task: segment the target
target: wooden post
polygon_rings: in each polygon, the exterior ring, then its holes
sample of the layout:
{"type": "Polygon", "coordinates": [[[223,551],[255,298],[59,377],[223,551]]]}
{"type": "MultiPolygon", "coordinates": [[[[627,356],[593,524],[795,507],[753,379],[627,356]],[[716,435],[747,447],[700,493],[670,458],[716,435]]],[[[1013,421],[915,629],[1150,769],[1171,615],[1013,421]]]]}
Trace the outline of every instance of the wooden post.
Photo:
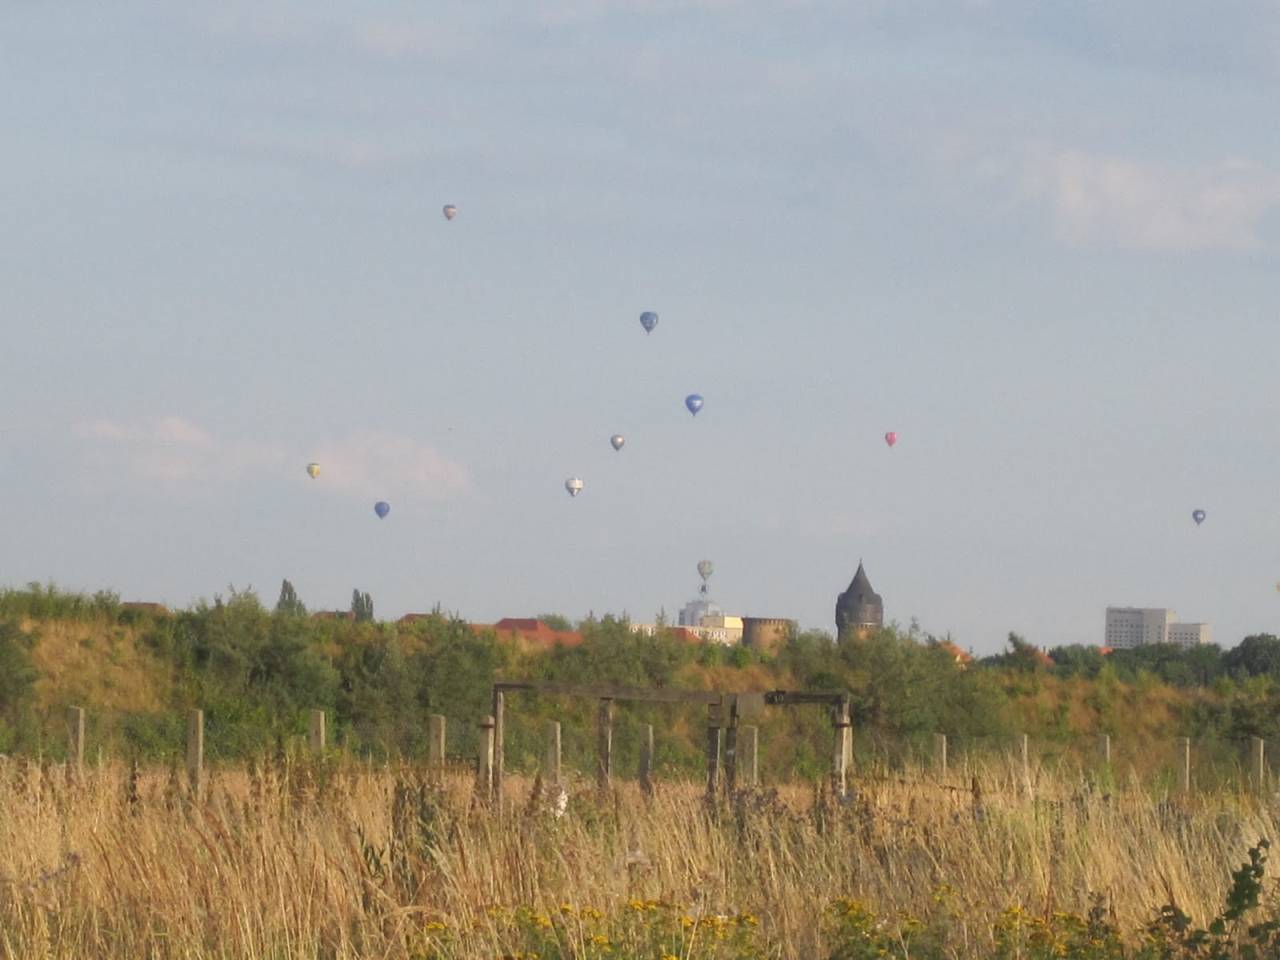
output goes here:
{"type": "Polygon", "coordinates": [[[646,725],[643,729],[642,735],[639,768],[639,783],[642,793],[647,797],[652,797],[653,790],[654,734],[652,725],[646,725]]]}
{"type": "Polygon", "coordinates": [[[1104,766],[1109,768],[1111,764],[1111,738],[1109,734],[1102,734],[1099,739],[1099,752],[1104,766]]]}
{"type": "Polygon", "coordinates": [[[188,713],[186,752],[186,764],[188,781],[192,795],[197,803],[203,799],[204,723],[203,710],[193,709],[188,713]]]}
{"type": "Polygon", "coordinates": [[[492,699],[494,725],[493,736],[494,743],[493,752],[493,769],[492,792],[495,803],[500,811],[503,798],[505,763],[504,736],[505,720],[505,693],[495,690],[492,699]]]}
{"type": "Polygon", "coordinates": [[[934,736],[934,745],[935,761],[936,767],[939,777],[945,778],[948,772],[947,739],[947,735],[937,732],[934,736]]]}
{"type": "Polygon", "coordinates": [[[68,711],[68,750],[67,773],[69,782],[76,783],[81,781],[83,773],[85,735],[85,712],[83,708],[77,707],[70,707],[68,711]]]}
{"type": "Polygon", "coordinates": [[[844,701],[835,710],[833,716],[834,747],[833,754],[832,785],[833,794],[839,799],[844,799],[847,795],[849,770],[852,759],[852,733],[848,702],[844,701]]]}
{"type": "Polygon", "coordinates": [[[477,794],[486,799],[492,798],[495,737],[494,736],[495,721],[493,716],[486,716],[479,725],[480,733],[480,739],[477,763],[477,794]]]}
{"type": "Polygon", "coordinates": [[[1191,789],[1191,742],[1189,737],[1183,737],[1178,740],[1181,750],[1181,788],[1184,793],[1189,793],[1191,789]]]}
{"type": "Polygon", "coordinates": [[[1025,733],[1021,735],[1021,751],[1022,773],[1024,783],[1029,789],[1030,781],[1029,742],[1029,736],[1025,733]]]}
{"type": "Polygon", "coordinates": [[[758,728],[752,724],[740,729],[738,749],[738,758],[739,778],[747,789],[754,789],[759,785],[758,766],[758,728]]]}
{"type": "Polygon", "coordinates": [[[708,707],[707,736],[706,743],[706,800],[712,804],[716,799],[719,783],[720,759],[720,737],[721,709],[720,702],[709,702],[708,707]]]}
{"type": "Polygon", "coordinates": [[[557,721],[549,721],[546,726],[547,741],[543,775],[544,784],[550,787],[557,787],[561,782],[561,767],[562,755],[561,724],[557,721]]]}
{"type": "Polygon", "coordinates": [[[428,772],[430,777],[438,782],[442,782],[445,767],[446,753],[446,719],[443,715],[433,714],[428,717],[428,772]]]}
{"type": "Polygon", "coordinates": [[[326,715],[324,710],[310,710],[308,741],[310,751],[316,755],[322,755],[326,747],[326,715]]]}
{"type": "Polygon", "coordinates": [[[600,791],[608,791],[612,768],[612,739],[613,699],[600,699],[597,717],[597,785],[600,791]]]}
{"type": "Polygon", "coordinates": [[[731,796],[736,788],[737,739],[739,722],[737,696],[732,696],[729,702],[728,723],[725,729],[724,740],[724,789],[727,796],[731,796]]]}
{"type": "Polygon", "coordinates": [[[1251,769],[1254,788],[1259,791],[1264,790],[1265,778],[1265,741],[1259,737],[1252,737],[1251,742],[1251,769]]]}

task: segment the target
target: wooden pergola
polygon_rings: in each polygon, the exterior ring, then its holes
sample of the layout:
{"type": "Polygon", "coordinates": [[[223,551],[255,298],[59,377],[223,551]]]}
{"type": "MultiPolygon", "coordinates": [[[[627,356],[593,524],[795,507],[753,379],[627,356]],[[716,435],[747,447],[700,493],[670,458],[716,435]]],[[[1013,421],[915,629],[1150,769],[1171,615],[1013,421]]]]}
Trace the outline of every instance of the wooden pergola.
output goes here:
{"type": "MultiPolygon", "coordinates": [[[[707,705],[706,768],[706,788],[708,799],[714,799],[722,788],[727,794],[736,790],[739,722],[759,716],[766,706],[820,705],[831,708],[833,739],[831,779],[833,791],[841,798],[846,797],[852,758],[852,731],[850,719],[850,694],[846,691],[795,691],[739,692],[573,685],[516,681],[497,681],[492,686],[492,712],[483,725],[489,736],[481,743],[481,775],[495,804],[502,803],[505,768],[504,745],[506,694],[519,692],[597,700],[597,781],[602,789],[607,788],[612,774],[612,734],[614,703],[620,701],[651,703],[702,703],[707,705]]],[[[646,743],[643,770],[652,770],[653,743],[646,743]]],[[[558,724],[556,750],[558,769],[558,724]]]]}

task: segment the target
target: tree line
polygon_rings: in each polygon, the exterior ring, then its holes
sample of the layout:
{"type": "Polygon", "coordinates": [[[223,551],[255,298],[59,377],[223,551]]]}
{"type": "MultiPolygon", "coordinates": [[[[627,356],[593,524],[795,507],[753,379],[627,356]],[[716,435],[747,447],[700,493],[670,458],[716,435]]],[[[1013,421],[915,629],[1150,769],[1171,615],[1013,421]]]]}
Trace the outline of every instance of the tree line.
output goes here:
{"type": "MultiPolygon", "coordinates": [[[[1096,647],[1068,646],[1044,652],[1012,633],[1003,652],[968,663],[958,662],[954,646],[917,628],[890,626],[864,637],[836,640],[823,631],[798,631],[773,657],[742,647],[690,644],[669,631],[652,638],[634,634],[625,618],[591,616],[575,624],[554,615],[542,616],[557,627],[574,626],[584,636],[581,645],[526,652],[439,609],[407,626],[375,620],[371,595],[355,589],[347,616],[312,617],[288,580],[270,610],[252,590],[239,590],[166,614],[128,608],[111,594],[71,595],[46,586],[0,591],[0,751],[57,756],[63,748],[66,695],[40,672],[36,647],[48,625],[69,620],[91,625],[89,637],[129,631],[164,708],[90,709],[91,736],[109,749],[142,758],[174,756],[182,744],[182,712],[197,705],[205,711],[207,750],[214,761],[286,749],[303,731],[308,708],[328,710],[336,743],[366,756],[420,756],[425,749],[424,717],[437,712],[451,718],[451,751],[463,755],[475,749],[475,722],[490,711],[490,687],[495,678],[552,681],[560,683],[729,689],[848,689],[858,735],[910,743],[942,731],[963,741],[997,740],[1021,733],[1065,743],[1085,733],[1135,731],[1156,701],[1167,706],[1167,726],[1146,735],[1221,740],[1280,736],[1280,637],[1248,636],[1235,648],[1151,646],[1105,654],[1096,647]]],[[[511,768],[536,765],[542,719],[564,720],[565,754],[590,756],[595,704],[524,696],[510,705],[507,746],[511,768]]],[[[663,729],[658,764],[695,772],[701,763],[703,717],[694,707],[630,706],[616,717],[619,763],[626,764],[644,723],[663,729]]],[[[762,751],[801,773],[825,768],[829,719],[813,709],[775,712],[762,721],[762,751]]]]}

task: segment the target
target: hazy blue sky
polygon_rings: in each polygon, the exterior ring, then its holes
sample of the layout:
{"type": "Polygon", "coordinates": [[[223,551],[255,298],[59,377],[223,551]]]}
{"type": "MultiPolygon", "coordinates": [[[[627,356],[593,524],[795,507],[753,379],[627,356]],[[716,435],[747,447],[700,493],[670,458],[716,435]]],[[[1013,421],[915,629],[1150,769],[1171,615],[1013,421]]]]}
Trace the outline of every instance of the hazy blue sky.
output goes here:
{"type": "Polygon", "coordinates": [[[34,3],[0,2],[0,584],[42,580],[178,605],[251,584],[272,604],[284,576],[312,608],[346,608],[353,586],[371,592],[381,618],[440,604],[476,622],[542,611],[672,613],[695,591],[697,560],[715,560],[714,595],[732,610],[832,629],[834,599],[863,557],[889,615],[989,653],[1014,629],[1040,644],[1100,641],[1107,604],[1171,606],[1183,620],[1209,620],[1223,645],[1280,625],[1280,13],[1264,0],[1041,3],[971,0],[406,2],[34,3]],[[707,407],[693,420],[681,401],[696,390],[707,407]],[[662,318],[649,338],[636,320],[648,308],[662,318]],[[576,501],[561,486],[573,473],[587,482],[576,501]]]}

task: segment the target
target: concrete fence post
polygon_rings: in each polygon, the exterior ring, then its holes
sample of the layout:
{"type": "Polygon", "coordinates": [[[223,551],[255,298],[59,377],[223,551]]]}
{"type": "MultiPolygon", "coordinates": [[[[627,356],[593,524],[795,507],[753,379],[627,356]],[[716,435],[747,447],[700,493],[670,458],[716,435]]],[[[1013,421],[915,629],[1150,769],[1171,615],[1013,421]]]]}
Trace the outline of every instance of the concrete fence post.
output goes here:
{"type": "Polygon", "coordinates": [[[76,783],[81,781],[83,773],[85,738],[85,712],[83,708],[77,707],[70,707],[68,711],[68,749],[67,774],[69,782],[76,783]]]}
{"type": "Polygon", "coordinates": [[[438,782],[442,780],[445,768],[446,756],[446,719],[443,715],[433,714],[428,716],[428,775],[438,782]]]}
{"type": "Polygon", "coordinates": [[[758,726],[742,726],[739,735],[739,777],[744,786],[748,789],[755,789],[759,784],[758,761],[759,742],[758,737],[758,726]]]}
{"type": "Polygon", "coordinates": [[[493,777],[495,740],[494,735],[495,721],[492,715],[485,717],[479,725],[480,739],[477,762],[477,793],[485,799],[491,799],[493,795],[493,777]]]}
{"type": "Polygon", "coordinates": [[[613,699],[600,699],[597,716],[597,758],[596,771],[598,789],[603,792],[609,789],[612,770],[612,747],[613,699]]]}
{"type": "Polygon", "coordinates": [[[842,800],[847,796],[849,771],[852,758],[852,731],[848,702],[843,702],[835,711],[833,721],[834,744],[833,749],[832,787],[834,795],[842,800]]]}
{"type": "Polygon", "coordinates": [[[1189,737],[1183,737],[1178,739],[1181,767],[1181,788],[1184,793],[1189,793],[1191,789],[1191,741],[1189,737]]]}
{"type": "Polygon", "coordinates": [[[651,797],[654,791],[653,778],[654,750],[654,731],[652,725],[647,725],[642,728],[641,745],[639,767],[639,785],[642,792],[646,797],[651,797]]]}
{"type": "Polygon", "coordinates": [[[315,755],[322,755],[326,748],[327,737],[326,722],[326,715],[324,710],[314,709],[309,713],[308,745],[311,752],[315,755]]]}
{"type": "Polygon", "coordinates": [[[546,727],[546,749],[543,773],[544,783],[550,787],[560,786],[561,781],[562,750],[561,725],[559,721],[548,721],[546,727]]]}
{"type": "Polygon", "coordinates": [[[934,736],[934,749],[936,769],[939,777],[945,778],[948,773],[948,739],[946,735],[942,733],[936,733],[934,736]]]}
{"type": "Polygon", "coordinates": [[[202,709],[191,709],[188,715],[186,749],[186,764],[187,776],[191,794],[198,804],[203,798],[204,784],[203,768],[204,764],[204,718],[202,709]]]}
{"type": "Polygon", "coordinates": [[[501,691],[494,691],[492,701],[494,726],[493,733],[493,752],[492,791],[495,804],[500,811],[503,801],[505,769],[505,694],[501,691]]]}
{"type": "Polygon", "coordinates": [[[1265,759],[1265,741],[1259,737],[1251,737],[1251,776],[1255,790],[1261,792],[1265,787],[1266,774],[1265,759]]]}

